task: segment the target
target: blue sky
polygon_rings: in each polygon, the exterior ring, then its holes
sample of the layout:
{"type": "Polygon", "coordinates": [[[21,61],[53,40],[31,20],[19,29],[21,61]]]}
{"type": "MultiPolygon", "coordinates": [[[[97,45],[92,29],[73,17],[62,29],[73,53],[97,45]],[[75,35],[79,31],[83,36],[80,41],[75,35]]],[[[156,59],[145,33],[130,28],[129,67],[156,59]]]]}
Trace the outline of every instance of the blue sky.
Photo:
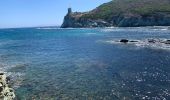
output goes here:
{"type": "Polygon", "coordinates": [[[75,11],[79,11],[83,12],[84,11],[88,11],[98,6],[103,3],[110,1],[112,0],[1,0],[0,3],[0,28],[19,27],[23,27],[42,26],[59,25],[62,23],[63,19],[63,18],[67,12],[67,8],[68,8],[70,4],[74,12],[75,11]]]}

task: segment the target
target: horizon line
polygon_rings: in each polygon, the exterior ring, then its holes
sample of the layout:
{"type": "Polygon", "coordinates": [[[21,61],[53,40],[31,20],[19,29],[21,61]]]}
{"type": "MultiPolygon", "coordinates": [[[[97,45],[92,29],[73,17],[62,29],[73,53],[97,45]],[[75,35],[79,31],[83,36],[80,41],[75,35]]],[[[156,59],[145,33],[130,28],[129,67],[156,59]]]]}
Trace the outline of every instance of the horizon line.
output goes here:
{"type": "Polygon", "coordinates": [[[24,28],[36,28],[41,27],[39,28],[44,27],[60,27],[62,25],[45,25],[43,26],[29,26],[17,27],[7,27],[1,28],[0,26],[0,29],[11,29],[24,28]]]}

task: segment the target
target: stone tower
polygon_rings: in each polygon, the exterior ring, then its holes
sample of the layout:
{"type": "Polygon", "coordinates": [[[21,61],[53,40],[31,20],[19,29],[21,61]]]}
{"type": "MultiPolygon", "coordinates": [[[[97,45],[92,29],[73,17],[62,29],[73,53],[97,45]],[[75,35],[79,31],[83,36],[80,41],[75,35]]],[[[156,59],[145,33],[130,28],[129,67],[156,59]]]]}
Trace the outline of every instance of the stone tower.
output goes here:
{"type": "Polygon", "coordinates": [[[70,8],[68,8],[68,14],[70,15],[72,13],[72,9],[70,8]]]}

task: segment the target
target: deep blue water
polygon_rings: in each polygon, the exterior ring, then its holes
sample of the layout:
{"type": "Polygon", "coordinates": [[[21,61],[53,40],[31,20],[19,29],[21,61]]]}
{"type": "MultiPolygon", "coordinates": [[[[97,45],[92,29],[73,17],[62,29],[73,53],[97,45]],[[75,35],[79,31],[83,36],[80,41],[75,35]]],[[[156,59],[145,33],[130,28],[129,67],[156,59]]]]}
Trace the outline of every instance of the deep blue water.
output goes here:
{"type": "Polygon", "coordinates": [[[139,40],[149,38],[161,38],[170,39],[170,31],[165,27],[158,28],[152,27],[147,27],[145,28],[115,28],[111,29],[107,28],[91,29],[68,29],[32,28],[10,29],[0,29],[0,71],[4,72],[12,78],[12,85],[15,89],[16,97],[17,100],[33,100],[31,99],[40,100],[143,100],[141,99],[149,100],[170,100],[170,50],[145,47],[141,48],[136,46],[130,45],[111,44],[104,41],[123,38],[132,39],[137,39],[139,40]]]}

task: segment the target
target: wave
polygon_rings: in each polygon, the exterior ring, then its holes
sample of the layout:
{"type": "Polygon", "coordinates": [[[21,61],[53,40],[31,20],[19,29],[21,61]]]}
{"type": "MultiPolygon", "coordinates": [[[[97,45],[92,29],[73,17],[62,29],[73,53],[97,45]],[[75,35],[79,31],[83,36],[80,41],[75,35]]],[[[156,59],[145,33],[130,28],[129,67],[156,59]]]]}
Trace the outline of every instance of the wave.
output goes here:
{"type": "Polygon", "coordinates": [[[50,30],[57,29],[61,29],[59,28],[37,28],[35,29],[44,30],[50,30]]]}
{"type": "Polygon", "coordinates": [[[22,84],[23,80],[23,77],[26,75],[24,73],[18,72],[8,72],[4,73],[9,77],[10,77],[11,81],[11,83],[14,89],[15,89],[19,88],[22,84]]]}
{"type": "Polygon", "coordinates": [[[0,62],[0,73],[5,73],[9,78],[10,76],[11,82],[11,83],[14,89],[15,89],[19,88],[22,84],[23,80],[23,78],[25,75],[25,73],[21,71],[17,71],[13,70],[10,69],[15,69],[16,68],[17,69],[23,67],[25,67],[26,64],[24,63],[10,64],[7,62],[6,63],[0,62]]]}
{"type": "Polygon", "coordinates": [[[162,43],[149,43],[145,41],[141,41],[141,42],[134,44],[138,47],[146,47],[156,49],[161,49],[170,50],[170,45],[162,43]]]}
{"type": "Polygon", "coordinates": [[[98,33],[96,33],[85,33],[88,35],[94,35],[98,33]]]}
{"type": "Polygon", "coordinates": [[[82,29],[100,29],[98,28],[64,28],[56,27],[58,28],[45,27],[43,28],[39,27],[41,28],[37,28],[35,29],[44,30],[42,29],[46,30],[50,30],[59,29],[70,30],[75,29],[73,30],[79,29],[77,30],[82,29]]]}
{"type": "Polygon", "coordinates": [[[165,28],[161,29],[152,29],[158,31],[156,30],[160,31],[158,30],[162,31],[165,31],[170,30],[168,28],[165,28]]]}

